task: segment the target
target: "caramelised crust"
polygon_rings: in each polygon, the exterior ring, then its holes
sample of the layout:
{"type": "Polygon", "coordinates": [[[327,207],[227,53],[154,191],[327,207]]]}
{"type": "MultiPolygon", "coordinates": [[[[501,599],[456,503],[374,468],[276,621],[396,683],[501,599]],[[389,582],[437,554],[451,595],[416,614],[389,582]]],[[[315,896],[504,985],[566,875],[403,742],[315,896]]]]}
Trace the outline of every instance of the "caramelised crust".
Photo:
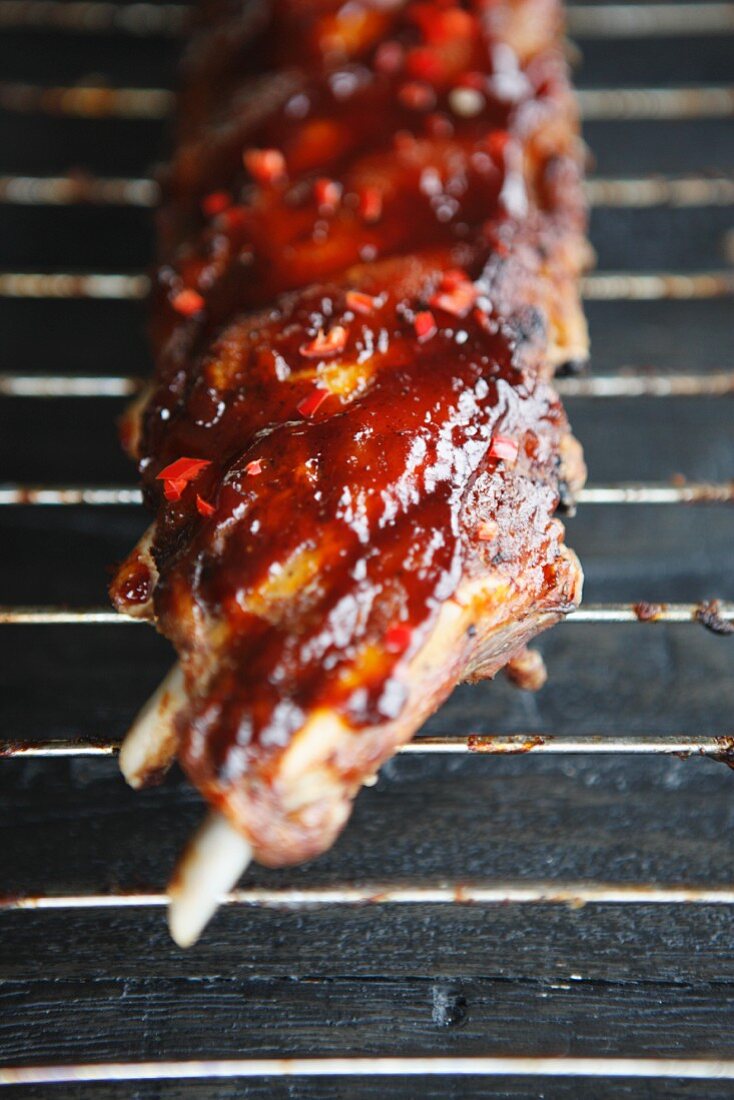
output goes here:
{"type": "Polygon", "coordinates": [[[308,858],[331,844],[359,787],[462,679],[492,675],[579,601],[582,574],[555,513],[562,487],[567,498],[584,480],[583,462],[550,381],[555,367],[586,355],[586,333],[578,295],[578,277],[587,260],[576,113],[560,51],[558,6],[546,0],[504,0],[461,8],[428,1],[390,8],[348,5],[346,17],[325,3],[280,3],[244,18],[239,4],[217,3],[219,28],[201,29],[187,60],[189,115],[168,178],[154,319],[158,366],[153,388],[128,421],[126,439],[139,460],[147,500],[158,512],[151,557],[146,543],[122,565],[112,589],[118,608],[151,616],[182,654],[188,701],[178,719],[181,762],[202,791],[248,836],[258,860],[275,865],[308,858]],[[237,68],[245,56],[275,59],[283,67],[260,80],[256,99],[237,68]],[[250,43],[275,19],[279,35],[267,54],[250,43]],[[205,461],[178,480],[168,467],[183,457],[205,461]]]}

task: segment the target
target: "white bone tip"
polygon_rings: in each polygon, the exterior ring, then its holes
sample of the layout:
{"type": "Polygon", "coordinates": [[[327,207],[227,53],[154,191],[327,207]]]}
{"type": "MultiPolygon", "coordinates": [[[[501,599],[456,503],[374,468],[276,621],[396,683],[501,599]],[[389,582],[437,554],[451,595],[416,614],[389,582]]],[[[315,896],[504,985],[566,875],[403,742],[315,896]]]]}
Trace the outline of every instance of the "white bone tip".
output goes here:
{"type": "Polygon", "coordinates": [[[152,774],[168,767],[176,754],[175,716],[185,702],[182,668],[176,664],[138,714],[123,742],[119,756],[119,767],[127,783],[135,789],[142,787],[152,774]]]}
{"type": "Polygon", "coordinates": [[[182,855],[169,889],[168,925],[172,938],[182,949],[193,945],[219,906],[222,896],[233,888],[251,861],[252,849],[246,838],[222,815],[212,812],[205,820],[182,855]]]}

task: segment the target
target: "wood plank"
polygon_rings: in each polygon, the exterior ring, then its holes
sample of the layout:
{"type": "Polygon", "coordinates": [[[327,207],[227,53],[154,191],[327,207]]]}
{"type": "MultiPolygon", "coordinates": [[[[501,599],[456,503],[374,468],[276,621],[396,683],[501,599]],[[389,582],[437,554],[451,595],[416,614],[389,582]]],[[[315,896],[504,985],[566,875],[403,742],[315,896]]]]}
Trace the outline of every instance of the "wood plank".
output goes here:
{"type": "MultiPolygon", "coordinates": [[[[84,912],[12,913],[1,917],[0,974],[3,980],[25,980],[30,975],[91,982],[101,978],[248,976],[390,977],[396,981],[418,975],[449,980],[480,977],[508,980],[568,981],[573,973],[597,982],[733,982],[732,913],[721,907],[606,906],[572,910],[556,906],[531,908],[510,905],[496,908],[416,906],[294,912],[222,909],[197,946],[183,955],[170,939],[161,910],[84,912]]],[[[724,1015],[717,1033],[722,1041],[731,1033],[731,1017],[724,1015]]]]}
{"type": "Polygon", "coordinates": [[[428,979],[358,981],[354,980],[282,979],[274,981],[223,978],[102,980],[96,982],[32,980],[2,984],[0,1035],[4,1063],[123,1059],[194,1058],[198,1056],[278,1057],[286,1048],[291,1056],[407,1055],[416,1056],[502,1054],[509,1050],[531,1055],[679,1057],[694,1051],[699,1056],[732,1057],[734,1037],[721,1042],[716,1035],[716,1021],[734,1012],[734,989],[731,985],[568,982],[439,981],[428,979]]]}
{"type": "MultiPolygon", "coordinates": [[[[607,627],[561,625],[538,640],[551,675],[548,684],[537,696],[519,692],[500,677],[497,681],[459,687],[425,729],[434,734],[481,732],[494,733],[691,733],[724,734],[731,731],[734,708],[734,680],[731,676],[732,640],[713,635],[694,625],[630,625],[607,627]]],[[[0,690],[3,696],[4,736],[32,740],[51,738],[120,738],[139,708],[173,662],[171,646],[146,626],[21,627],[0,629],[0,690]]],[[[10,783],[10,775],[0,765],[0,782],[10,783]]]]}
{"type": "MultiPolygon", "coordinates": [[[[78,913],[4,913],[0,918],[0,977],[21,978],[33,973],[57,977],[176,975],[247,974],[477,975],[508,978],[580,975],[601,980],[734,981],[733,914],[727,907],[589,906],[579,911],[557,906],[449,906],[330,907],[310,912],[273,912],[232,907],[221,912],[197,948],[184,956],[169,942],[162,911],[133,910],[78,913]]],[[[700,761],[638,761],[633,767],[615,761],[553,760],[528,757],[503,760],[396,761],[388,766],[378,786],[361,794],[352,823],[333,850],[307,866],[273,872],[254,867],[245,880],[252,885],[318,885],[351,881],[458,881],[530,879],[730,883],[729,838],[734,821],[730,774],[722,767],[700,761]]],[[[195,795],[176,781],[138,796],[124,790],[110,762],[87,760],[68,766],[44,761],[3,764],[2,880],[5,891],[17,892],[158,888],[200,810],[195,795]]]]}

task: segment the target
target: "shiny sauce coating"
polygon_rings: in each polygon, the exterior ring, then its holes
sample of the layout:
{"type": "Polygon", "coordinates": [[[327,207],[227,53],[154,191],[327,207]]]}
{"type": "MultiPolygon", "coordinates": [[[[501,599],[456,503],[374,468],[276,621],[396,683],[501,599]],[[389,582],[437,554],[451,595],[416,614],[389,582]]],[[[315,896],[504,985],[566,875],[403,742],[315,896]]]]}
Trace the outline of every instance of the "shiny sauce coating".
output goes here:
{"type": "Polygon", "coordinates": [[[578,148],[548,139],[560,119],[570,133],[563,64],[554,52],[521,65],[492,35],[485,8],[413,4],[388,18],[390,34],[345,64],[319,60],[291,74],[287,92],[250,123],[233,93],[222,107],[221,131],[183,146],[169,177],[168,240],[177,242],[159,272],[154,326],[159,358],[155,387],[144,411],[139,457],[147,501],[159,512],[154,554],[160,576],[153,597],[157,622],[190,662],[202,689],[194,692],[186,730],[190,757],[205,755],[221,783],[234,782],[257,759],[275,757],[311,711],[328,707],[357,729],[398,716],[406,698],[401,671],[422,646],[443,605],[469,576],[510,590],[519,567],[537,574],[536,591],[550,590],[562,532],[552,518],[558,496],[558,448],[568,424],[537,363],[548,320],[536,316],[529,332],[493,298],[497,275],[519,236],[518,227],[533,222],[540,247],[551,247],[561,229],[584,224],[577,194],[578,148]],[[184,456],[207,463],[195,477],[174,489],[161,473],[184,456]]]}

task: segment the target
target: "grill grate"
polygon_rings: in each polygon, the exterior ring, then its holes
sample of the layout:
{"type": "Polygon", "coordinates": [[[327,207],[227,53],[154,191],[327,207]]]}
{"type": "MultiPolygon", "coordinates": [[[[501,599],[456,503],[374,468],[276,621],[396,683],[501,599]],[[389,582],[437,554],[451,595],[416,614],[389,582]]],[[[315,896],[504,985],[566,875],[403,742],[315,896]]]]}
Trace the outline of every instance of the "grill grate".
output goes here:
{"type": "MultiPolygon", "coordinates": [[[[598,1034],[595,1057],[522,1055],[468,1057],[448,1044],[445,1057],[386,1057],[384,1042],[376,1057],[171,1059],[164,1051],[152,1060],[124,1055],[69,1063],[62,1041],[51,1051],[52,1064],[13,1068],[0,1034],[0,1085],[65,1083],[86,1098],[93,1083],[163,1081],[205,1081],[212,1090],[216,1081],[239,1078],[351,1078],[349,1096],[359,1080],[382,1077],[645,1078],[666,1082],[706,1079],[713,1100],[714,1079],[734,1081],[734,1058],[709,1058],[712,1047],[679,1040],[671,1058],[653,1045],[653,1057],[615,1057],[598,1034]]],[[[734,881],[727,867],[687,883],[622,874],[618,882],[579,880],[563,867],[555,877],[494,875],[490,881],[431,876],[428,883],[387,878],[319,885],[308,882],[309,870],[293,872],[293,884],[235,889],[224,901],[230,908],[315,914],[336,909],[453,912],[471,906],[491,910],[497,922],[507,906],[529,911],[628,910],[643,924],[647,912],[693,906],[700,913],[711,907],[729,921],[734,910],[734,881]]],[[[599,732],[592,713],[585,714],[584,732],[469,734],[461,730],[421,736],[398,753],[417,771],[433,762],[452,764],[485,756],[558,758],[561,763],[600,758],[655,758],[661,767],[675,757],[702,757],[732,763],[734,735],[641,731],[625,716],[622,733],[599,732]]],[[[171,91],[157,87],[112,86],[72,78],[43,85],[19,81],[0,82],[0,112],[52,118],[58,126],[132,124],[165,118],[172,107],[171,91]]],[[[100,35],[175,38],[183,27],[186,7],[178,4],[112,3],[102,0],[0,0],[0,30],[6,34],[55,31],[88,36],[92,58],[100,35]]],[[[662,74],[647,87],[582,87],[579,97],[585,120],[596,124],[716,122],[734,116],[734,87],[698,82],[673,88],[662,74]]],[[[597,271],[584,280],[584,295],[591,305],[609,309],[675,301],[682,308],[702,309],[734,297],[730,237],[717,260],[669,270],[597,271]]],[[[589,40],[716,36],[734,34],[734,3],[652,3],[574,5],[569,20],[572,33],[589,40]]],[[[157,202],[157,186],[140,164],[137,175],[3,173],[0,177],[0,208],[72,208],[80,213],[105,206],[145,211],[157,202]]],[[[681,399],[704,402],[734,393],[734,369],[712,369],[689,372],[642,368],[619,368],[612,374],[558,380],[558,389],[568,400],[643,403],[653,398],[661,418],[681,399]]],[[[710,175],[687,172],[661,178],[632,173],[594,178],[587,185],[593,211],[677,210],[692,213],[734,206],[734,174],[720,170],[710,175]]],[[[0,897],[3,921],[38,921],[30,941],[40,953],[52,913],[101,921],[106,913],[163,907],[167,897],[154,889],[76,888],[72,870],[61,888],[35,889],[16,874],[12,892],[0,897]]],[[[135,304],[148,293],[148,279],[138,272],[74,271],[76,256],[69,255],[70,271],[0,271],[0,298],[5,306],[74,302],[91,311],[106,302],[135,304]]],[[[589,485],[579,496],[585,506],[637,505],[623,514],[646,517],[648,506],[702,505],[691,517],[734,500],[730,449],[723,441],[721,470],[686,480],[603,482],[589,485]]],[[[123,485],[34,484],[21,480],[0,487],[0,502],[11,514],[35,517],[58,505],[62,522],[77,509],[103,517],[140,504],[139,490],[123,485]]],[[[137,392],[141,382],[131,374],[23,373],[4,361],[0,396],[36,407],[65,398],[121,399],[137,392]]],[[[1,768],[41,768],[94,766],[94,757],[114,757],[119,742],[111,736],[92,741],[49,733],[42,738],[0,740],[1,768]]],[[[0,606],[1,628],[27,627],[27,633],[11,631],[10,653],[39,627],[96,628],[136,623],[101,607],[25,606],[0,606]]],[[[627,601],[587,602],[568,623],[603,632],[647,619],[651,613],[627,601]]],[[[664,633],[679,624],[692,636],[707,605],[688,599],[655,606],[652,620],[664,633]]],[[[734,603],[717,604],[715,622],[723,633],[734,620],[734,603]]],[[[714,1049],[734,1053],[724,1022],[714,1049]]],[[[588,1097],[588,1085],[581,1084],[563,1096],[588,1097]]],[[[288,1038],[281,1032],[277,1050],[290,1054],[288,1038]]],[[[0,968],[0,995],[4,974],[13,970],[10,958],[0,968]]],[[[323,1028],[314,1045],[326,1045],[329,1030],[323,1028]]],[[[690,347],[691,367],[700,363],[695,346],[690,347]]]]}

